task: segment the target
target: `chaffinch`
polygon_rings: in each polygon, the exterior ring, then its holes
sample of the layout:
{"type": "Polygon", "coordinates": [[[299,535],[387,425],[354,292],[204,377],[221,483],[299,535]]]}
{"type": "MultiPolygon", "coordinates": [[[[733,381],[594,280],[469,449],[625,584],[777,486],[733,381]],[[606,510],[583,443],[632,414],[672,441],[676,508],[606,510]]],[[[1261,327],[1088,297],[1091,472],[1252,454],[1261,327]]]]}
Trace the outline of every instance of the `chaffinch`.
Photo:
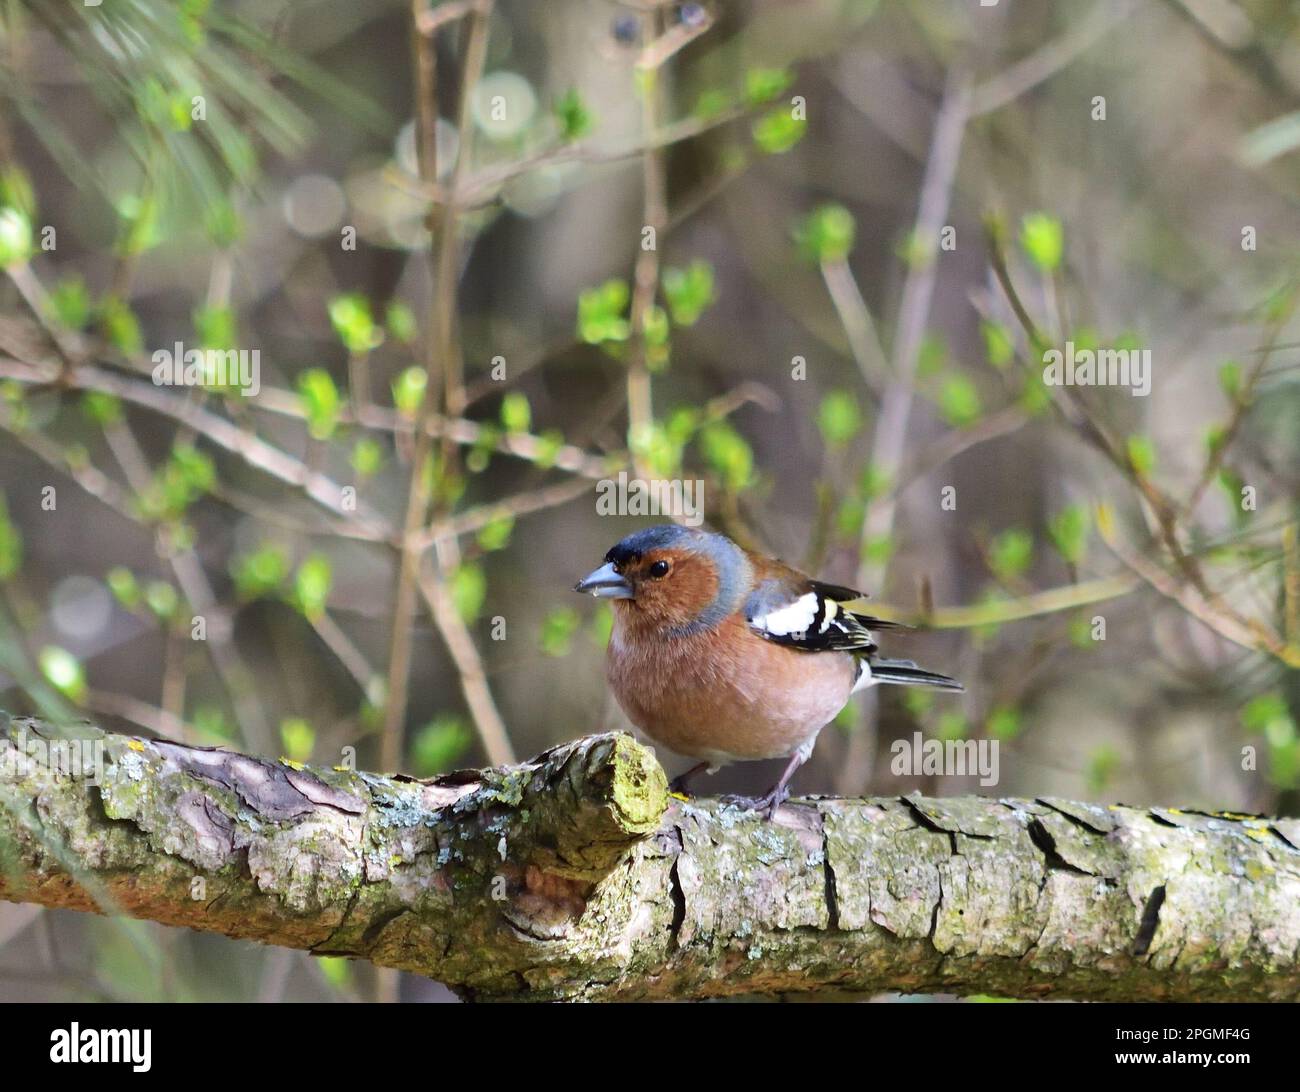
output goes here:
{"type": "Polygon", "coordinates": [[[839,713],[854,692],[877,683],[929,686],[958,692],[964,688],[951,677],[922,669],[911,661],[879,658],[872,631],[901,627],[861,612],[863,592],[815,580],[781,562],[746,551],[721,534],[665,524],[630,534],[607,552],[605,563],[578,583],[574,590],[612,601],[614,620],[605,669],[612,691],[632,722],[655,742],[702,761],[673,783],[680,792],[691,775],[732,762],[787,757],[791,759],[776,785],[761,798],[740,801],[771,816],[788,795],[791,777],[811,753],[819,731],[839,713]]]}

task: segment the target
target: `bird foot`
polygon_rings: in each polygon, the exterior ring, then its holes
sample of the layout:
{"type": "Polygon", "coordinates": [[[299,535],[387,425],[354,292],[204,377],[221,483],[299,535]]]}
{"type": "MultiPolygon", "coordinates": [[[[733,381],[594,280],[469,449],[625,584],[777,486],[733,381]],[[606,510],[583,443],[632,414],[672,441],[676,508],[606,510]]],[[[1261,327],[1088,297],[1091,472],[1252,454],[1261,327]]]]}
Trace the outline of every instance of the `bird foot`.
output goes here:
{"type": "Polygon", "coordinates": [[[780,806],[791,795],[788,786],[779,785],[760,797],[752,797],[737,795],[725,795],[719,798],[722,802],[745,810],[765,813],[765,818],[770,821],[774,818],[776,812],[780,806]]]}

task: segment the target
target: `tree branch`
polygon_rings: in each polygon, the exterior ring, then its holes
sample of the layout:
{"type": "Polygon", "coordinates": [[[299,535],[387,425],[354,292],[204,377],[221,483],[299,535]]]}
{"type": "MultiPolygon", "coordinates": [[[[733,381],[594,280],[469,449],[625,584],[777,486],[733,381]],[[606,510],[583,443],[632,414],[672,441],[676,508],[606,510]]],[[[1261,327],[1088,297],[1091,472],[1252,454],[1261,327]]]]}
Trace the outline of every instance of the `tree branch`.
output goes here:
{"type": "Polygon", "coordinates": [[[1294,1000],[1300,993],[1300,821],[1036,800],[884,798],[799,801],[783,807],[772,824],[718,801],[674,802],[652,754],[625,735],[597,735],[562,745],[523,765],[455,774],[426,781],[308,767],[77,728],[84,749],[102,743],[103,764],[89,775],[70,775],[42,751],[56,733],[40,720],[7,717],[0,731],[0,899],[129,915],[324,954],[351,956],[431,976],[475,998],[656,999],[806,991],[932,991],[1125,1000],[1294,1000]]]}

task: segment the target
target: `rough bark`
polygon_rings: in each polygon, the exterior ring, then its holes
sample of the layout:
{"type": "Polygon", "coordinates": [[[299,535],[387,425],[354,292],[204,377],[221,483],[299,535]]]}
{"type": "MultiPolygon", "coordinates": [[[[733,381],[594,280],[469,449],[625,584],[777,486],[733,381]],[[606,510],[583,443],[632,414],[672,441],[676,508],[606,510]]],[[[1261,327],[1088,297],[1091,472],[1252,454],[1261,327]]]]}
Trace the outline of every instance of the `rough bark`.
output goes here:
{"type": "Polygon", "coordinates": [[[719,801],[674,801],[653,755],[625,735],[592,736],[563,745],[519,766],[421,780],[330,770],[77,728],[76,735],[103,742],[104,764],[97,776],[70,775],[53,762],[19,758],[56,733],[31,718],[0,718],[0,898],[128,915],[422,973],[475,998],[648,999],[807,991],[927,991],[1092,999],[1295,999],[1300,992],[1300,821],[1039,799],[816,799],[786,804],[772,823],[719,801]]]}

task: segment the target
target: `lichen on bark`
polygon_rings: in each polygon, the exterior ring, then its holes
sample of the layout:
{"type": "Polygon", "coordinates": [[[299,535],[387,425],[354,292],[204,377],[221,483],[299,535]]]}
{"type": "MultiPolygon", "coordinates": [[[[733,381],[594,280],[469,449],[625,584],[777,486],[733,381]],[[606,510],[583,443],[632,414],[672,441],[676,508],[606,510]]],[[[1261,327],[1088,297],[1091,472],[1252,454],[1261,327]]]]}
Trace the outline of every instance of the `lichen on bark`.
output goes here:
{"type": "Polygon", "coordinates": [[[903,798],[798,800],[783,806],[772,822],[723,802],[672,800],[654,755],[625,734],[576,739],[517,766],[421,780],[331,769],[75,729],[103,746],[104,765],[94,778],[19,759],[19,741],[55,734],[39,720],[0,720],[0,898],[118,913],[418,972],[476,998],[583,999],[682,998],[807,991],[943,991],[1014,996],[1137,999],[1295,999],[1300,990],[1300,824],[1293,820],[1095,805],[1055,799],[903,798]]]}

